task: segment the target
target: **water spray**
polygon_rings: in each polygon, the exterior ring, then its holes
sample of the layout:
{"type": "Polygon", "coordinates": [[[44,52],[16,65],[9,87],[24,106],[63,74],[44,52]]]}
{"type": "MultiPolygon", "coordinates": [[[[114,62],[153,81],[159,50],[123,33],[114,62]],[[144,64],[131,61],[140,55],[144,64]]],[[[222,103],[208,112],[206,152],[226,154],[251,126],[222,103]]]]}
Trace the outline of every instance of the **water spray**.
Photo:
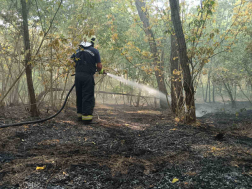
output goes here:
{"type": "MultiPolygon", "coordinates": [[[[168,101],[171,102],[171,98],[166,95],[158,90],[157,90],[146,85],[142,84],[132,81],[126,79],[122,77],[117,76],[109,73],[107,73],[107,75],[127,85],[131,85],[130,86],[139,88],[146,91],[150,94],[158,98],[159,98],[164,101],[168,101]]],[[[196,115],[197,117],[201,117],[205,114],[202,114],[200,111],[196,110],[196,115]]]]}
{"type": "MultiPolygon", "coordinates": [[[[127,85],[129,85],[133,87],[136,87],[140,89],[144,90],[150,94],[159,98],[165,101],[167,100],[167,99],[166,95],[158,90],[157,90],[146,85],[142,84],[132,81],[125,79],[122,77],[117,76],[109,73],[107,73],[107,75],[127,85]]],[[[168,97],[169,102],[170,101],[170,97],[168,97]]]]}

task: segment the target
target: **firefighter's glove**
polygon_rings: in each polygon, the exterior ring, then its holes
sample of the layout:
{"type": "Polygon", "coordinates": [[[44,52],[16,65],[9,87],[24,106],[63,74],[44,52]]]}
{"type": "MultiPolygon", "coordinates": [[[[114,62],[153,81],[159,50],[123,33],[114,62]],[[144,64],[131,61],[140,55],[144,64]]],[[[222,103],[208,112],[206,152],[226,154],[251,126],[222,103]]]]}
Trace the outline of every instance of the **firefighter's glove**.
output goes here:
{"type": "Polygon", "coordinates": [[[101,69],[99,72],[99,74],[108,74],[104,71],[106,70],[101,69]]]}

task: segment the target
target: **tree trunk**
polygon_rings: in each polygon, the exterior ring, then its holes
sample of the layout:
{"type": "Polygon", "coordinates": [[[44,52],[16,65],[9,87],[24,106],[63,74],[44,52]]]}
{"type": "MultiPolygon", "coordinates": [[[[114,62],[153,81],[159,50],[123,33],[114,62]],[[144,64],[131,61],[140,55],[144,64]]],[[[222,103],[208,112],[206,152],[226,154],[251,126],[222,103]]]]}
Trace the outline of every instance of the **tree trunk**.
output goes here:
{"type": "Polygon", "coordinates": [[[207,79],[207,81],[206,92],[204,102],[207,102],[208,95],[208,91],[209,87],[208,88],[209,83],[207,79]]]}
{"type": "Polygon", "coordinates": [[[13,98],[11,102],[12,104],[17,105],[19,102],[19,90],[20,80],[19,80],[15,88],[14,87],[13,98]]]}
{"type": "Polygon", "coordinates": [[[184,35],[180,18],[179,11],[179,7],[177,1],[178,0],[169,0],[171,8],[171,16],[176,35],[179,48],[179,54],[180,62],[183,72],[183,80],[184,80],[183,84],[185,93],[186,113],[186,120],[189,124],[189,122],[195,122],[196,120],[195,107],[194,92],[195,94],[194,89],[192,77],[189,65],[189,61],[187,55],[187,49],[184,35]]]}
{"type": "Polygon", "coordinates": [[[212,99],[214,104],[215,102],[215,84],[216,83],[212,82],[213,89],[212,94],[213,98],[212,99]]]}
{"type": "Polygon", "coordinates": [[[37,117],[38,115],[38,111],[36,103],[35,93],[33,84],[32,75],[32,67],[30,64],[31,59],[30,44],[29,36],[28,23],[27,13],[26,0],[21,0],[22,9],[23,27],[24,48],[25,50],[25,65],[26,69],[25,69],[27,81],[28,90],[29,94],[30,102],[30,108],[31,116],[33,117],[37,117]]]}
{"type": "Polygon", "coordinates": [[[136,105],[134,106],[139,107],[140,106],[140,102],[141,94],[142,90],[140,89],[137,96],[136,105]]]}
{"type": "Polygon", "coordinates": [[[222,85],[221,85],[217,88],[219,89],[219,93],[222,99],[222,101],[224,104],[225,106],[225,100],[222,94],[222,85]]]}
{"type": "Polygon", "coordinates": [[[232,108],[235,108],[236,107],[236,103],[232,93],[232,89],[228,83],[227,84],[223,78],[222,77],[222,81],[226,90],[227,90],[228,95],[232,104],[232,108]]]}
{"type": "Polygon", "coordinates": [[[252,101],[252,85],[251,83],[250,90],[250,98],[252,101]]]}
{"type": "Polygon", "coordinates": [[[203,82],[201,77],[202,90],[202,95],[204,103],[205,101],[204,88],[203,82]]]}
{"type": "Polygon", "coordinates": [[[208,100],[210,104],[211,100],[211,82],[209,77],[208,81],[209,83],[208,87],[209,85],[209,92],[208,90],[209,94],[209,100],[208,100]]]}
{"type": "Polygon", "coordinates": [[[234,84],[234,101],[236,101],[237,93],[237,86],[238,85],[234,84]]]}
{"type": "MultiPolygon", "coordinates": [[[[53,68],[51,64],[53,63],[50,63],[50,100],[51,108],[53,109],[55,108],[54,103],[53,92],[52,88],[53,90],[53,68]]],[[[50,59],[52,62],[53,56],[52,51],[52,47],[51,45],[50,52],[50,59]]],[[[52,37],[50,40],[50,43],[52,43],[52,37]]]]}
{"type": "Polygon", "coordinates": [[[54,105],[53,90],[53,70],[51,66],[50,71],[50,100],[51,108],[54,109],[54,105]]]}
{"type": "MultiPolygon", "coordinates": [[[[167,90],[165,85],[163,72],[164,72],[163,68],[160,64],[158,56],[158,52],[154,34],[152,30],[149,22],[148,13],[145,3],[145,1],[141,0],[135,0],[135,4],[140,18],[143,23],[144,31],[147,37],[148,37],[149,47],[150,45],[150,50],[153,56],[153,63],[155,67],[155,74],[157,81],[159,91],[167,95],[167,90]],[[146,9],[145,10],[145,11],[142,10],[146,9]]],[[[168,106],[166,99],[160,99],[160,107],[163,108],[167,108],[168,106]]]]}
{"type": "MultiPolygon", "coordinates": [[[[210,67],[209,72],[207,73],[209,73],[208,77],[209,87],[209,103],[211,103],[211,77],[212,71],[212,67],[210,67]]],[[[212,60],[212,59],[211,58],[211,60],[212,60]]]]}
{"type": "Polygon", "coordinates": [[[171,71],[171,107],[174,114],[178,115],[183,105],[183,92],[182,79],[182,75],[177,71],[180,71],[179,60],[178,55],[179,57],[178,50],[178,46],[177,42],[176,37],[175,35],[171,35],[171,53],[170,57],[171,71]]]}

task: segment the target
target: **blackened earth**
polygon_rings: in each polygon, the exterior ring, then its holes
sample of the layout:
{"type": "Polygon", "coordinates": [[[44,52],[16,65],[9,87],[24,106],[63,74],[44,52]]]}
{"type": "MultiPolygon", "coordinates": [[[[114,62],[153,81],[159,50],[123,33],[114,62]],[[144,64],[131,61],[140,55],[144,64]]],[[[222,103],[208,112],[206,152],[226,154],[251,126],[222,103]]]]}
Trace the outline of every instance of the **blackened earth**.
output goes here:
{"type": "MultiPolygon", "coordinates": [[[[252,188],[252,111],[248,110],[237,113],[209,113],[198,119],[197,124],[187,125],[182,122],[176,122],[173,116],[168,112],[157,109],[129,107],[125,106],[116,106],[96,105],[93,124],[85,125],[77,121],[74,108],[68,108],[55,119],[40,124],[26,125],[19,127],[12,127],[0,129],[0,189],[18,189],[16,188],[41,189],[101,189],[146,189],[150,188],[157,189],[175,188],[196,189],[248,189],[252,188]]],[[[9,108],[0,114],[0,124],[30,119],[29,114],[15,108],[9,108]]],[[[55,112],[41,113],[45,117],[55,112]]]]}

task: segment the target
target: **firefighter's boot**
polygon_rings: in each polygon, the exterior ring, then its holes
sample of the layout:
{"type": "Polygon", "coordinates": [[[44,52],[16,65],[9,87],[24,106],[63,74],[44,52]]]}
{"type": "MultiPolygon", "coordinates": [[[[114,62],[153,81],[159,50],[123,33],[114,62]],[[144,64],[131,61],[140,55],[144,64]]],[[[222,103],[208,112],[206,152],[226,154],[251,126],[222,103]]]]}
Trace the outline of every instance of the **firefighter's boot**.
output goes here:
{"type": "Polygon", "coordinates": [[[93,116],[91,115],[82,115],[82,121],[84,124],[88,124],[92,122],[93,116]]]}

